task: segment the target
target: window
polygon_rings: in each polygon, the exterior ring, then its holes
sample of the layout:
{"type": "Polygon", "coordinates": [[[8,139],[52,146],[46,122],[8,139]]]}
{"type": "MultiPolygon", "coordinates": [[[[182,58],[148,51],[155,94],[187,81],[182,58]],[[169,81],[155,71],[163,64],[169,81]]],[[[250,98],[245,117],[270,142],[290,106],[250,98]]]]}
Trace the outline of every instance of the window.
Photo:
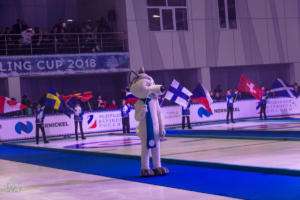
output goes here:
{"type": "Polygon", "coordinates": [[[235,29],[237,28],[236,17],[236,13],[235,0],[218,0],[219,16],[219,22],[220,28],[225,29],[229,28],[230,29],[235,29]]]}
{"type": "Polygon", "coordinates": [[[166,6],[166,0],[147,0],[147,5],[150,6],[166,6]]]}
{"type": "Polygon", "coordinates": [[[186,0],[168,0],[168,6],[181,6],[186,7],[186,0]]]}
{"type": "Polygon", "coordinates": [[[187,10],[183,8],[177,8],[175,9],[176,25],[176,29],[179,30],[188,30],[187,17],[187,10]]]}
{"type": "Polygon", "coordinates": [[[235,29],[237,28],[236,19],[236,15],[235,0],[227,0],[228,10],[228,16],[229,28],[231,29],[235,29]]]}
{"type": "Polygon", "coordinates": [[[172,10],[170,9],[163,9],[162,12],[163,28],[165,30],[172,30],[174,29],[173,25],[173,21],[172,10]]]}
{"type": "Polygon", "coordinates": [[[226,13],[225,4],[225,0],[218,0],[219,14],[219,20],[220,28],[226,28],[226,13]]]}
{"type": "Polygon", "coordinates": [[[150,31],[159,31],[161,30],[160,25],[160,12],[158,8],[149,8],[148,11],[148,17],[149,27],[150,31]]]}
{"type": "Polygon", "coordinates": [[[147,0],[148,10],[148,16],[149,30],[152,31],[159,31],[166,30],[164,31],[181,30],[188,30],[187,12],[186,1],[187,0],[147,0]]]}

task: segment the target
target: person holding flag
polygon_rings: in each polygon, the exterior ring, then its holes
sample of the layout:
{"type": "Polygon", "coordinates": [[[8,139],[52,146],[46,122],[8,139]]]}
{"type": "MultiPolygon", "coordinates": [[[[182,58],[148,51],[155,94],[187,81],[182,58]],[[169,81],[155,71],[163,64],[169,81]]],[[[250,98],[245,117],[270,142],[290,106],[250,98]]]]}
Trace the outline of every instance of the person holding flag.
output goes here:
{"type": "Polygon", "coordinates": [[[233,119],[233,109],[234,111],[233,105],[236,99],[236,97],[238,93],[238,91],[235,91],[233,94],[231,90],[227,90],[226,96],[227,106],[227,112],[226,123],[229,124],[229,114],[231,117],[231,122],[234,123],[235,123],[233,119]]]}
{"type": "Polygon", "coordinates": [[[190,121],[190,111],[191,101],[193,100],[189,99],[189,103],[188,103],[187,107],[183,107],[182,105],[182,129],[185,129],[185,117],[187,120],[187,125],[188,129],[192,129],[190,121]]]}
{"type": "Polygon", "coordinates": [[[41,106],[42,105],[38,104],[35,111],[35,115],[36,121],[35,119],[36,127],[36,144],[39,144],[39,130],[41,129],[43,137],[44,143],[49,143],[46,138],[44,127],[44,117],[45,119],[44,112],[45,106],[41,107],[41,106]]]}
{"type": "Polygon", "coordinates": [[[69,106],[69,108],[73,113],[74,114],[74,118],[75,130],[76,140],[78,140],[78,124],[79,124],[81,136],[82,139],[86,139],[86,137],[84,136],[82,124],[84,111],[83,110],[81,107],[79,102],[77,102],[74,108],[73,108],[69,106]]]}
{"type": "Polygon", "coordinates": [[[264,85],[261,89],[265,91],[261,99],[258,104],[257,109],[260,107],[260,119],[262,119],[262,114],[264,114],[264,119],[266,120],[267,118],[266,113],[266,109],[267,99],[269,96],[269,92],[268,88],[266,91],[264,85]]]}
{"type": "Polygon", "coordinates": [[[122,103],[121,108],[120,106],[122,120],[123,134],[128,133],[130,133],[130,125],[129,120],[130,106],[127,105],[125,100],[123,98],[122,103]]]}

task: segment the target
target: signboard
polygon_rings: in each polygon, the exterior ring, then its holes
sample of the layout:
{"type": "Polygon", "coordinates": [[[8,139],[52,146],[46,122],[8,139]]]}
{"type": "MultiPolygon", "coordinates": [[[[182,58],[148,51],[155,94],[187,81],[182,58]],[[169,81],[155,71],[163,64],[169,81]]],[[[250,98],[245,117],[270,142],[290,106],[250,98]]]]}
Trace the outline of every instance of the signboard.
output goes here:
{"type": "MultiPolygon", "coordinates": [[[[83,120],[83,129],[84,133],[98,133],[108,131],[113,131],[122,130],[122,122],[120,110],[107,110],[105,111],[85,112],[83,120]]],[[[34,117],[18,117],[16,118],[8,118],[0,119],[0,140],[4,141],[33,138],[35,137],[35,121],[34,117]]],[[[62,115],[46,115],[45,120],[45,130],[47,136],[58,136],[74,134],[74,122],[73,118],[69,118],[65,115],[61,114],[62,115]]],[[[193,104],[191,107],[191,114],[190,118],[192,123],[212,121],[226,120],[226,102],[219,102],[211,105],[213,112],[212,116],[201,104],[193,104]]],[[[275,116],[295,114],[300,114],[300,99],[284,98],[274,98],[268,100],[267,108],[266,110],[268,116],[275,116]]],[[[245,100],[243,101],[237,101],[234,105],[234,118],[236,119],[258,117],[260,112],[256,108],[258,101],[256,100],[245,100]]],[[[165,125],[175,125],[180,124],[182,119],[180,106],[175,105],[173,106],[167,106],[161,107],[165,125]]],[[[135,129],[138,123],[134,118],[134,108],[130,113],[130,127],[135,129]]]]}
{"type": "Polygon", "coordinates": [[[0,56],[0,77],[25,76],[50,75],[85,73],[106,72],[115,72],[128,71],[130,67],[129,62],[129,57],[128,53],[94,53],[90,54],[50,55],[20,56],[0,56]]]}

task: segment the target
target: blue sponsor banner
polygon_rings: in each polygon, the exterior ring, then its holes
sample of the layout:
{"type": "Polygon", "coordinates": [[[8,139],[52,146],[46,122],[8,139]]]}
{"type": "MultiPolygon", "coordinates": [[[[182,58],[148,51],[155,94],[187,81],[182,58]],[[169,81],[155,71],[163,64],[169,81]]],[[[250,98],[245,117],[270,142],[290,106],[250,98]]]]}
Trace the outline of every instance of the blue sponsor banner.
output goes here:
{"type": "Polygon", "coordinates": [[[130,69],[129,58],[129,53],[94,53],[96,54],[91,54],[49,55],[20,56],[0,56],[0,77],[23,76],[50,75],[66,74],[87,73],[115,72],[127,71],[130,69]]]}

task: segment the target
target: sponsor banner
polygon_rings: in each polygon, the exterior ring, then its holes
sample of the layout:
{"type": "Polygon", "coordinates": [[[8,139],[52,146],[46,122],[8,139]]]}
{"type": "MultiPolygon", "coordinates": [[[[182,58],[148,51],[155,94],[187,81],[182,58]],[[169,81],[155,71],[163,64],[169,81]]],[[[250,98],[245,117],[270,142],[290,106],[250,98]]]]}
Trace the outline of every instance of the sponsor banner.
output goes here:
{"type": "MultiPolygon", "coordinates": [[[[92,133],[122,130],[122,120],[120,110],[112,110],[110,111],[104,111],[88,112],[84,114],[83,121],[83,129],[84,133],[92,133]]],[[[19,118],[10,118],[0,119],[0,140],[4,141],[20,139],[35,138],[35,117],[21,117],[19,118]]],[[[48,136],[70,135],[75,133],[73,116],[69,119],[66,115],[60,114],[62,115],[46,115],[44,124],[47,137],[48,136]]],[[[201,104],[193,104],[191,107],[191,114],[190,118],[192,123],[225,120],[227,112],[225,102],[219,102],[211,105],[213,112],[212,116],[201,104]]],[[[275,98],[270,100],[269,98],[266,111],[268,116],[276,116],[294,114],[300,114],[300,99],[284,98],[275,98]]],[[[234,119],[245,118],[259,117],[259,110],[256,110],[258,100],[245,100],[243,101],[237,101],[234,105],[234,119]]],[[[175,125],[180,124],[182,119],[180,106],[175,105],[173,106],[169,106],[161,107],[165,125],[175,125]]],[[[133,130],[139,124],[134,118],[134,108],[130,113],[130,125],[133,130]]]]}
{"type": "Polygon", "coordinates": [[[22,118],[2,119],[0,121],[1,126],[2,124],[2,129],[0,129],[0,140],[5,141],[17,139],[27,139],[35,137],[35,131],[34,133],[35,125],[35,119],[32,117],[22,117],[22,118]]]}
{"type": "Polygon", "coordinates": [[[19,56],[0,56],[0,77],[23,76],[51,75],[85,73],[117,72],[122,71],[128,71],[130,67],[129,62],[129,57],[128,53],[94,53],[92,54],[52,55],[19,56]]]}

